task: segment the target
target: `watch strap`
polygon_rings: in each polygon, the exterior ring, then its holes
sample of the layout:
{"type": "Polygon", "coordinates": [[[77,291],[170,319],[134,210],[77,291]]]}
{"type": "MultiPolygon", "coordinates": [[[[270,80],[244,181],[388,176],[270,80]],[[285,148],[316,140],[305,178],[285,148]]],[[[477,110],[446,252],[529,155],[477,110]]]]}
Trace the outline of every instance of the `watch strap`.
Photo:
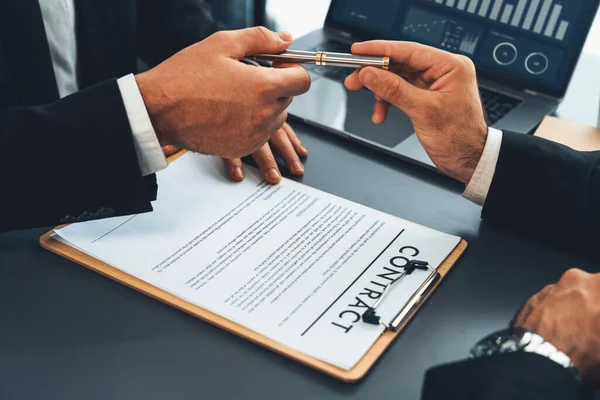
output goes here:
{"type": "Polygon", "coordinates": [[[477,358],[499,354],[522,352],[537,354],[547,358],[560,365],[571,372],[575,378],[579,380],[579,374],[571,359],[564,353],[559,350],[552,344],[536,333],[520,328],[515,327],[496,332],[483,339],[472,348],[470,353],[473,358],[477,358]]]}

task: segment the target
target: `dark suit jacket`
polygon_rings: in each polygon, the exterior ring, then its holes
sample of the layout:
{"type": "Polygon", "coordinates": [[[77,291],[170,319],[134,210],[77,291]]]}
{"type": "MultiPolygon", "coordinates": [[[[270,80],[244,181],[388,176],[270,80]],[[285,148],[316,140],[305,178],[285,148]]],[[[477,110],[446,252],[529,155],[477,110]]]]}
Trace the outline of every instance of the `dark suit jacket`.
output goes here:
{"type": "MultiPolygon", "coordinates": [[[[505,132],[495,174],[482,214],[484,221],[489,224],[531,237],[598,258],[597,246],[600,241],[600,152],[585,153],[533,136],[505,132]]],[[[533,354],[509,354],[505,355],[466,361],[436,368],[428,372],[423,392],[423,400],[443,398],[495,400],[506,399],[559,400],[591,398],[591,394],[584,391],[568,371],[548,359],[533,354]]]]}
{"type": "Polygon", "coordinates": [[[580,400],[592,398],[592,392],[584,390],[570,372],[559,365],[539,355],[526,353],[512,353],[466,361],[437,367],[427,372],[422,394],[422,400],[436,400],[440,399],[457,400],[580,400]]]}
{"type": "Polygon", "coordinates": [[[506,229],[600,260],[600,252],[598,248],[600,239],[600,152],[579,152],[547,140],[531,136],[505,132],[495,174],[482,214],[484,221],[489,224],[506,229]]]}
{"type": "Polygon", "coordinates": [[[138,56],[149,65],[155,65],[180,50],[206,37],[219,28],[201,0],[75,0],[80,87],[82,91],[60,101],[38,0],[0,0],[0,142],[2,181],[0,200],[0,231],[64,223],[150,211],[157,190],[154,177],[143,179],[140,173],[129,124],[116,79],[136,71],[138,56]]]}

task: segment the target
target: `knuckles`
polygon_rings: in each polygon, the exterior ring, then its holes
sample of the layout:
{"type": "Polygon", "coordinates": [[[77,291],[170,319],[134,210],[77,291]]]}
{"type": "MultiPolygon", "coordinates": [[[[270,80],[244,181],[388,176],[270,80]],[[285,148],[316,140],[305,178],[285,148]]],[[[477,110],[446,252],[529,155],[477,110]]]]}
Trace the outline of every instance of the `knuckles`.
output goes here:
{"type": "Polygon", "coordinates": [[[387,98],[391,99],[400,100],[404,99],[405,95],[405,91],[403,87],[398,79],[393,79],[386,85],[385,94],[387,98]]]}
{"type": "Polygon", "coordinates": [[[257,39],[262,40],[267,42],[269,41],[273,41],[274,39],[274,33],[268,29],[264,26],[258,26],[251,29],[255,30],[254,31],[257,37],[257,39]]]}
{"type": "Polygon", "coordinates": [[[211,37],[200,43],[209,43],[208,49],[212,52],[216,52],[217,48],[219,52],[242,52],[242,44],[235,40],[235,36],[229,31],[219,31],[209,36],[211,37]]]}
{"type": "Polygon", "coordinates": [[[208,40],[210,40],[222,43],[223,42],[229,41],[231,38],[231,34],[226,31],[218,31],[210,36],[208,40]]]}
{"type": "Polygon", "coordinates": [[[568,270],[567,270],[562,276],[560,280],[561,283],[579,281],[589,276],[590,275],[580,269],[572,268],[568,270]]]}
{"type": "Polygon", "coordinates": [[[455,65],[468,76],[471,77],[476,75],[476,70],[475,66],[473,62],[469,57],[462,55],[455,55],[455,65]]]}
{"type": "Polygon", "coordinates": [[[274,118],[274,112],[270,109],[266,107],[261,107],[251,115],[251,124],[255,129],[259,129],[267,125],[270,120],[274,118]]]}

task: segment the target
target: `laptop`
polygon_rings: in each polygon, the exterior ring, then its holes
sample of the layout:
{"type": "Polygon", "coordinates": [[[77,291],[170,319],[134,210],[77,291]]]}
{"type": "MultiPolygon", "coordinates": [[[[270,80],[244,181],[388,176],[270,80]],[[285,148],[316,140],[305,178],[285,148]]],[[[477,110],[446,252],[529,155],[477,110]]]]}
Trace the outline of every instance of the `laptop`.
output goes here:
{"type": "MultiPolygon", "coordinates": [[[[300,50],[322,50],[332,52],[350,52],[350,45],[357,41],[380,39],[414,41],[470,57],[477,67],[481,95],[490,127],[527,134],[532,132],[545,117],[556,109],[564,96],[597,11],[600,0],[332,0],[324,27],[296,40],[292,48],[300,50]]],[[[295,99],[289,109],[291,115],[349,140],[355,141],[394,156],[431,168],[435,168],[416,137],[411,121],[403,112],[391,107],[387,122],[379,126],[372,124],[373,95],[366,89],[356,92],[347,91],[342,83],[351,71],[341,68],[312,66],[306,66],[313,79],[311,90],[306,94],[295,99]]]]}

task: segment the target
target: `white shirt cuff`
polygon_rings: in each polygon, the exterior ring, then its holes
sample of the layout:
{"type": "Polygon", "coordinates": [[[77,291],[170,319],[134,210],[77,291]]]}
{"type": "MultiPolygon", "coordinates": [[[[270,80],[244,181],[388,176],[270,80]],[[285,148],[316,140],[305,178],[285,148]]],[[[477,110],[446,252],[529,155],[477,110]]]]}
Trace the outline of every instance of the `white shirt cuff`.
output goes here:
{"type": "Polygon", "coordinates": [[[143,176],[150,175],[166,168],[168,163],[161,147],[146,108],[133,73],[121,78],[117,80],[123,100],[133,136],[135,150],[136,150],[139,165],[143,176]]]}
{"type": "Polygon", "coordinates": [[[486,200],[495,172],[501,147],[503,135],[502,131],[493,128],[489,128],[486,142],[482,156],[470,181],[463,195],[467,199],[483,207],[486,200]]]}

